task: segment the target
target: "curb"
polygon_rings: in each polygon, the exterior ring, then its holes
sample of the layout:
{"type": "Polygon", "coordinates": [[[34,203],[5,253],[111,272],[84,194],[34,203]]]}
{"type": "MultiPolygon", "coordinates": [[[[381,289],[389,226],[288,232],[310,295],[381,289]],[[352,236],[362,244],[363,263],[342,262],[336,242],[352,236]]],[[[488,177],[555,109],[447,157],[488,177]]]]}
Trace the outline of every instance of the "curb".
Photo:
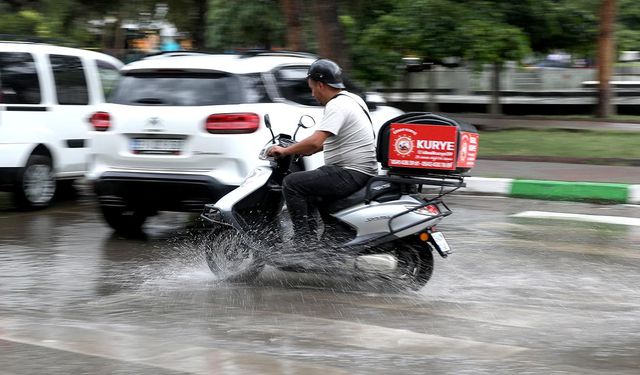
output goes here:
{"type": "Polygon", "coordinates": [[[459,190],[461,192],[490,194],[521,198],[573,201],[591,201],[611,203],[619,203],[640,204],[640,185],[612,183],[578,182],[535,180],[529,180],[504,178],[465,177],[466,187],[459,190]]]}

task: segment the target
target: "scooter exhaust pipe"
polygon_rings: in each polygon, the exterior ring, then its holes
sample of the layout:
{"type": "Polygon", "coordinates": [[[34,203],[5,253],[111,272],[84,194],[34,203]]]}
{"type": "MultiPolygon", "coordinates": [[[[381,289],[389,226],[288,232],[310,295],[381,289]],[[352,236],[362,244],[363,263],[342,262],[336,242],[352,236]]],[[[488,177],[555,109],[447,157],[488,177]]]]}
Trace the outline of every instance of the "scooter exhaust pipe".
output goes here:
{"type": "Polygon", "coordinates": [[[388,273],[392,272],[396,270],[398,266],[398,261],[396,257],[392,255],[388,254],[372,254],[370,255],[362,255],[357,257],[355,263],[355,268],[360,271],[371,273],[388,273]]]}

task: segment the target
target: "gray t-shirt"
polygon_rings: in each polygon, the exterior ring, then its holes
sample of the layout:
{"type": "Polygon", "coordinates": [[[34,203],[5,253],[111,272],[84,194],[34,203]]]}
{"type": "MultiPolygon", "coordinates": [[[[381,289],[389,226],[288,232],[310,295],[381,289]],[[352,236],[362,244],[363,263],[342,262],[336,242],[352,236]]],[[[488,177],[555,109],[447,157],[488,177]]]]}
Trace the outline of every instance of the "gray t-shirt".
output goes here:
{"type": "Polygon", "coordinates": [[[364,102],[359,96],[343,90],[340,94],[326,104],[323,118],[318,130],[330,132],[332,135],[327,138],[324,144],[324,153],[325,165],[334,165],[358,171],[372,176],[378,174],[373,128],[368,116],[364,112],[367,108],[364,102]]]}

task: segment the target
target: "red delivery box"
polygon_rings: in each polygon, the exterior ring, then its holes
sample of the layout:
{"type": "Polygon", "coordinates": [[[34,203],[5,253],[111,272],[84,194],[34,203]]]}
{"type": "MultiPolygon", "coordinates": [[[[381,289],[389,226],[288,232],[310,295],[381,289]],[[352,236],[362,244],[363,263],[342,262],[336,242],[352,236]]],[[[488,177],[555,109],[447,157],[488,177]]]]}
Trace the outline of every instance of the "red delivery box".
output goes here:
{"type": "Polygon", "coordinates": [[[478,150],[479,136],[475,127],[468,124],[461,123],[449,118],[429,113],[408,113],[390,120],[381,127],[378,140],[377,154],[378,160],[389,173],[406,175],[461,174],[469,171],[475,164],[478,150]]]}

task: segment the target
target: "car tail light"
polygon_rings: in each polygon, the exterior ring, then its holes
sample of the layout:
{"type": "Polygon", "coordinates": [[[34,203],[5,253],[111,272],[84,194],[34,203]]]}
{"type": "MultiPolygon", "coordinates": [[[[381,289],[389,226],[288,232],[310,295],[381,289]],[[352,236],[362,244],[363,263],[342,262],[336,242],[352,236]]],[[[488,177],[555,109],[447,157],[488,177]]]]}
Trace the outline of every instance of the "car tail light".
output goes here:
{"type": "Polygon", "coordinates": [[[105,112],[96,112],[90,117],[89,121],[93,126],[95,131],[107,131],[111,126],[110,118],[110,114],[105,112]]]}
{"type": "Polygon", "coordinates": [[[208,117],[205,124],[205,129],[212,134],[230,134],[253,133],[258,129],[260,122],[260,117],[254,113],[229,113],[225,114],[213,114],[208,117]]]}

